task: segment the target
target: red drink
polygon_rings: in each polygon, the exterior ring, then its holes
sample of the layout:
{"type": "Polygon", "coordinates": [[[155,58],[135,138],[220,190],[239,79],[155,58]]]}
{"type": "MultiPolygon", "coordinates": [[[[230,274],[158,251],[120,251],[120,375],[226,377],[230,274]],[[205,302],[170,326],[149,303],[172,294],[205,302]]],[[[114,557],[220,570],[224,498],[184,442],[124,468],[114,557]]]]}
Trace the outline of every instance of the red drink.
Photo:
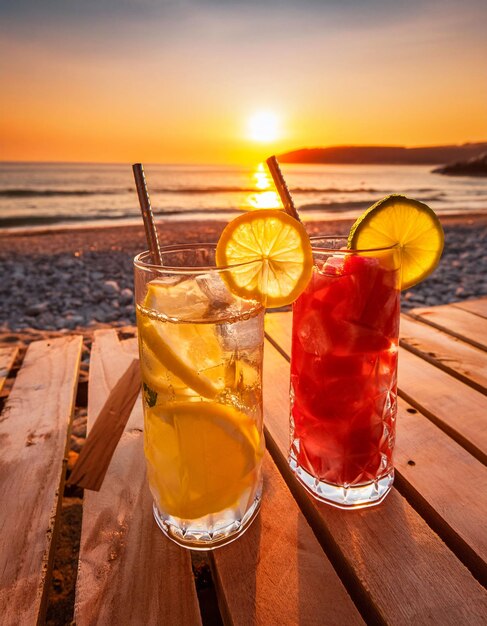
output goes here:
{"type": "Polygon", "coordinates": [[[397,351],[400,305],[398,252],[396,248],[369,253],[340,250],[334,251],[314,248],[315,268],[310,284],[294,304],[291,369],[291,440],[290,463],[299,478],[318,498],[341,507],[364,506],[380,502],[390,489],[393,479],[392,455],[395,435],[397,373],[397,351]]]}

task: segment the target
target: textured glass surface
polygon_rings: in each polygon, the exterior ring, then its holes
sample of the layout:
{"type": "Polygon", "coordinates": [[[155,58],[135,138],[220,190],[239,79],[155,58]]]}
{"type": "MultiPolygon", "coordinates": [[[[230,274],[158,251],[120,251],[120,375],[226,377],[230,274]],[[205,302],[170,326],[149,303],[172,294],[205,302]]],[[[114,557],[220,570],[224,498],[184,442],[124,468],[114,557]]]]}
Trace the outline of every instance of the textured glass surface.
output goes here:
{"type": "Polygon", "coordinates": [[[337,250],[316,255],[313,278],[305,291],[294,304],[291,367],[290,465],[304,485],[319,499],[341,506],[364,506],[381,500],[390,488],[393,478],[393,451],[395,438],[399,309],[398,270],[392,253],[362,254],[337,250]]]}

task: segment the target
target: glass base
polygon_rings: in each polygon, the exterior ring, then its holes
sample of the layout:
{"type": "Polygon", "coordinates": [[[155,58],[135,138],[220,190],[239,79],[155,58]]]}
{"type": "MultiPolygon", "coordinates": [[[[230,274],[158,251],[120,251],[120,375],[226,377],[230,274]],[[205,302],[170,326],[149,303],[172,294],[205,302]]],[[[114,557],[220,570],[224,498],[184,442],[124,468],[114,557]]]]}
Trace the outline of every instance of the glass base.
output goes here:
{"type": "Polygon", "coordinates": [[[154,502],[153,507],[153,512],[156,523],[165,535],[174,542],[183,547],[191,550],[204,551],[215,549],[230,543],[242,535],[249,527],[257,516],[260,509],[261,498],[260,493],[255,499],[251,507],[240,520],[236,520],[228,524],[219,526],[214,532],[210,532],[201,526],[196,524],[192,527],[190,521],[183,527],[173,522],[171,517],[162,515],[154,502]]]}
{"type": "Polygon", "coordinates": [[[392,486],[394,479],[394,470],[369,483],[358,485],[342,486],[320,481],[298,465],[296,461],[291,457],[288,463],[298,479],[303,485],[314,497],[320,501],[341,509],[355,509],[364,508],[380,504],[388,494],[392,486]]]}

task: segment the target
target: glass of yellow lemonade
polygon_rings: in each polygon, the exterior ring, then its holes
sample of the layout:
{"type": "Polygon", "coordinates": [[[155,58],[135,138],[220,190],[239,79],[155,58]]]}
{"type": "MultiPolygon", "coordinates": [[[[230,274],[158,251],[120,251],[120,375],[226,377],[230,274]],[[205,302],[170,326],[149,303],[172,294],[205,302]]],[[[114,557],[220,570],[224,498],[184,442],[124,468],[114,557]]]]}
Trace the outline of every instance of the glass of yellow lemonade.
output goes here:
{"type": "Polygon", "coordinates": [[[261,467],[264,449],[262,405],[263,307],[259,302],[241,298],[229,291],[227,275],[236,268],[215,266],[215,244],[193,244],[162,248],[162,265],[154,265],[148,252],[141,253],[134,259],[136,305],[145,423],[144,444],[149,485],[154,499],[154,517],[161,530],[175,542],[188,548],[206,550],[221,546],[233,540],[244,532],[258,512],[262,486],[261,467]]]}

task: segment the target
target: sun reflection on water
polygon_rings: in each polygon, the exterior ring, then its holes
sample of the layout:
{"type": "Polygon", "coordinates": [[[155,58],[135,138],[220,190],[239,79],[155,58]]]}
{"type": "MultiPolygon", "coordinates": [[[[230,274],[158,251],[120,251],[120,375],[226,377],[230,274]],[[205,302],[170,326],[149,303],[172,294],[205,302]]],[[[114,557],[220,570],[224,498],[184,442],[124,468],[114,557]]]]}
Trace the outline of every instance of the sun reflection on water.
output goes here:
{"type": "Polygon", "coordinates": [[[246,197],[245,204],[245,208],[249,210],[259,209],[282,208],[282,205],[279,197],[277,193],[273,188],[273,183],[270,175],[261,162],[252,174],[252,186],[255,186],[257,192],[252,192],[246,197]]]}

